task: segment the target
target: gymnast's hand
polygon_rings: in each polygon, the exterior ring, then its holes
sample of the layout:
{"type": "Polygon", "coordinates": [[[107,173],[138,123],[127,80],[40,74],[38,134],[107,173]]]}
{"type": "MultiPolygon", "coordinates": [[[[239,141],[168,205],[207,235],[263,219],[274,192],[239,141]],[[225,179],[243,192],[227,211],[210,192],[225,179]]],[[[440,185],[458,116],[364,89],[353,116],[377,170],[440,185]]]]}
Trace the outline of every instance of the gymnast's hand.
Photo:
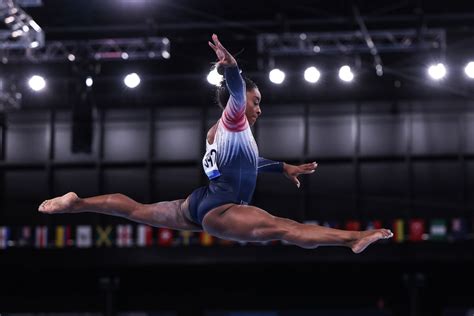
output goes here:
{"type": "Polygon", "coordinates": [[[218,38],[216,34],[212,34],[212,39],[214,43],[208,42],[209,45],[215,52],[219,61],[218,60],[218,64],[220,64],[225,67],[233,66],[237,65],[237,63],[235,59],[226,49],[221,43],[218,38]]]}
{"type": "Polygon", "coordinates": [[[317,164],[316,162],[312,162],[312,163],[303,164],[298,166],[285,163],[284,162],[283,169],[283,174],[299,188],[300,187],[300,183],[298,179],[298,176],[302,174],[309,174],[314,173],[316,168],[317,168],[317,164]]]}

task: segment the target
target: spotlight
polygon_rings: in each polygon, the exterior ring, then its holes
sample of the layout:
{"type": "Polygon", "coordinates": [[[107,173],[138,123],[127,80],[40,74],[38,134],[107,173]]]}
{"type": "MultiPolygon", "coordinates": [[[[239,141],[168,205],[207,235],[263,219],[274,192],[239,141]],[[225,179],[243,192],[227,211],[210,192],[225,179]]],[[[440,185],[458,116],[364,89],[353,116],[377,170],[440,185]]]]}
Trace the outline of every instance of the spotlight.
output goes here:
{"type": "Polygon", "coordinates": [[[446,70],[445,66],[441,63],[439,63],[435,65],[431,65],[428,69],[428,73],[432,79],[437,80],[439,80],[445,77],[446,75],[446,70]]]}
{"type": "Polygon", "coordinates": [[[466,65],[464,69],[465,73],[469,78],[474,79],[474,62],[472,61],[466,65]]]}
{"type": "Polygon", "coordinates": [[[279,69],[274,69],[269,72],[269,78],[272,83],[279,84],[283,83],[283,82],[285,79],[285,73],[279,69]]]}
{"type": "Polygon", "coordinates": [[[76,60],[74,59],[76,59],[74,54],[69,54],[68,56],[68,60],[72,62],[76,60]]]}
{"type": "Polygon", "coordinates": [[[93,85],[93,81],[92,77],[89,76],[89,78],[88,76],[85,82],[87,87],[91,87],[93,85]]]}
{"type": "Polygon", "coordinates": [[[221,81],[222,81],[223,77],[223,76],[218,73],[216,67],[209,72],[209,73],[207,77],[207,81],[211,84],[218,86],[219,86],[221,81]]]}
{"type": "Polygon", "coordinates": [[[163,51],[162,53],[162,57],[165,59],[169,59],[171,57],[169,52],[167,51],[163,51]]]}
{"type": "Polygon", "coordinates": [[[351,82],[353,79],[354,78],[354,74],[352,73],[351,68],[347,65],[345,65],[341,67],[339,71],[339,77],[342,81],[347,82],[351,82]]]}
{"type": "Polygon", "coordinates": [[[304,75],[305,80],[310,83],[315,83],[319,80],[320,76],[320,74],[319,70],[315,67],[310,67],[305,70],[304,75]]]}
{"type": "Polygon", "coordinates": [[[31,77],[28,82],[29,85],[32,90],[38,92],[44,89],[46,85],[44,78],[38,75],[35,75],[31,77]]]}
{"type": "Polygon", "coordinates": [[[127,87],[132,88],[132,89],[137,87],[140,83],[140,77],[135,73],[130,73],[132,74],[128,74],[124,79],[124,82],[127,87]]]}

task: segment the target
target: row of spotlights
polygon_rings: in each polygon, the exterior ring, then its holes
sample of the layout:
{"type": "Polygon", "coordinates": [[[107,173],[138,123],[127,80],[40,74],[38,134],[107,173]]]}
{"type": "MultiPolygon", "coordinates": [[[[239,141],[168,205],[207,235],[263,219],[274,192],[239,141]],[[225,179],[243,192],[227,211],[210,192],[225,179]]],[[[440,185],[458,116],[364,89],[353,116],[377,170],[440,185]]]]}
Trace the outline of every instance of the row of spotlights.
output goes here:
{"type": "MultiPolygon", "coordinates": [[[[43,77],[38,75],[34,75],[28,80],[28,84],[30,88],[34,91],[38,92],[43,90],[46,86],[46,81],[43,77]]],[[[127,75],[126,75],[123,80],[125,85],[129,88],[131,88],[131,89],[135,88],[140,84],[141,80],[137,73],[132,73],[127,75]]],[[[93,83],[93,79],[90,76],[86,78],[85,83],[87,87],[92,87],[93,83]]]]}
{"type": "MultiPolygon", "coordinates": [[[[441,80],[446,76],[447,72],[446,67],[441,63],[429,66],[427,71],[429,76],[434,80],[441,80]]],[[[321,74],[317,68],[313,66],[306,69],[304,73],[304,79],[310,83],[315,83],[319,81],[321,74]]],[[[339,70],[338,74],[340,79],[345,82],[352,82],[355,76],[349,65],[343,65],[339,70]]],[[[282,70],[276,68],[269,71],[269,80],[275,84],[281,84],[284,82],[286,75],[282,70]]],[[[208,82],[215,85],[219,85],[223,77],[214,69],[209,74],[207,77],[208,82]]],[[[464,71],[467,77],[474,79],[474,62],[470,62],[465,66],[464,71]]],[[[382,73],[381,66],[377,69],[378,73],[382,73]]]]}
{"type": "MultiPolygon", "coordinates": [[[[445,77],[447,73],[446,67],[441,63],[431,65],[428,69],[428,73],[432,79],[439,80],[445,77]]],[[[42,91],[46,86],[46,82],[44,78],[38,75],[34,75],[29,79],[28,83],[31,89],[35,91],[42,91]]],[[[319,70],[315,67],[310,67],[305,70],[304,75],[305,80],[310,83],[315,83],[319,81],[321,74],[319,70]]],[[[140,84],[141,80],[137,73],[130,73],[124,77],[123,81],[126,86],[131,89],[135,88],[140,84]]],[[[284,82],[285,78],[285,73],[279,69],[274,69],[269,72],[269,77],[270,81],[276,84],[280,84],[284,82]]],[[[354,78],[354,74],[349,66],[345,65],[339,69],[339,78],[345,82],[351,82],[354,78]]],[[[219,85],[222,79],[222,75],[218,74],[216,69],[214,69],[208,74],[207,78],[208,82],[214,85],[219,85]]],[[[465,73],[469,78],[474,79],[474,62],[469,62],[464,69],[465,73]]],[[[93,81],[92,77],[88,77],[85,82],[87,87],[91,87],[93,85],[93,81]]]]}
{"type": "MultiPolygon", "coordinates": [[[[304,79],[308,82],[313,84],[319,81],[321,74],[317,68],[313,66],[306,69],[304,73],[304,79]]],[[[340,79],[345,82],[351,82],[354,78],[354,74],[349,66],[345,65],[340,68],[338,74],[340,79]]],[[[285,73],[279,69],[274,69],[269,72],[269,78],[272,83],[279,84],[283,83],[285,79],[285,73]]]]}

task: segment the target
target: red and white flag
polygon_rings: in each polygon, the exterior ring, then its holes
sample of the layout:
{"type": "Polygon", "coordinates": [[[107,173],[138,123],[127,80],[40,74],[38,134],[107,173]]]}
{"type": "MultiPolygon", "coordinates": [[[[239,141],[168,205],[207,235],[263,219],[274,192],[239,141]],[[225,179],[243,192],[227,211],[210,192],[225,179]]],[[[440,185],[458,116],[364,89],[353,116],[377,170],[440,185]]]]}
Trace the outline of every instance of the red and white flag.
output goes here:
{"type": "Polygon", "coordinates": [[[161,228],[159,229],[158,230],[158,242],[157,242],[159,246],[168,247],[172,245],[173,241],[173,231],[170,229],[165,228],[161,228]]]}
{"type": "Polygon", "coordinates": [[[133,244],[132,237],[133,239],[132,232],[132,225],[118,225],[117,228],[116,241],[116,245],[119,247],[131,247],[133,244]]]}
{"type": "Polygon", "coordinates": [[[38,248],[46,248],[48,245],[48,227],[44,226],[37,226],[35,232],[35,247],[38,248]]]}
{"type": "Polygon", "coordinates": [[[153,241],[153,228],[149,226],[145,225],[138,225],[137,236],[137,246],[142,247],[147,247],[152,245],[153,241]]]}

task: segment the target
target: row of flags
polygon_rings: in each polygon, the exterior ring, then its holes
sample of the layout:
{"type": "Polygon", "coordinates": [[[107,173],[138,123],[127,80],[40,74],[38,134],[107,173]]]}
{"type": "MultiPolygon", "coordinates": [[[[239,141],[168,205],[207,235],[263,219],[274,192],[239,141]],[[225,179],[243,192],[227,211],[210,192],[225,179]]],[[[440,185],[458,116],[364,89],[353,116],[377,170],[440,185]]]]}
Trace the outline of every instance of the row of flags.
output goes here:
{"type": "MultiPolygon", "coordinates": [[[[107,225],[100,226],[82,225],[73,226],[69,225],[43,226],[0,226],[0,249],[31,247],[40,249],[49,248],[64,248],[68,247],[85,248],[116,247],[120,248],[135,247],[156,247],[201,246],[207,247],[216,245],[227,246],[248,244],[243,242],[237,242],[216,238],[204,232],[177,231],[165,228],[156,228],[145,225],[131,224],[107,225]]],[[[469,228],[468,222],[465,218],[439,219],[426,220],[419,218],[406,220],[398,219],[389,222],[378,220],[363,222],[356,220],[349,220],[344,223],[333,221],[320,222],[316,221],[308,221],[304,223],[322,225],[327,227],[357,231],[367,229],[390,228],[394,234],[392,241],[396,243],[409,242],[418,242],[427,240],[452,241],[474,239],[469,228]]],[[[283,243],[274,241],[265,243],[247,243],[250,244],[271,245],[283,243]]],[[[474,225],[474,221],[470,224],[474,225]]]]}

